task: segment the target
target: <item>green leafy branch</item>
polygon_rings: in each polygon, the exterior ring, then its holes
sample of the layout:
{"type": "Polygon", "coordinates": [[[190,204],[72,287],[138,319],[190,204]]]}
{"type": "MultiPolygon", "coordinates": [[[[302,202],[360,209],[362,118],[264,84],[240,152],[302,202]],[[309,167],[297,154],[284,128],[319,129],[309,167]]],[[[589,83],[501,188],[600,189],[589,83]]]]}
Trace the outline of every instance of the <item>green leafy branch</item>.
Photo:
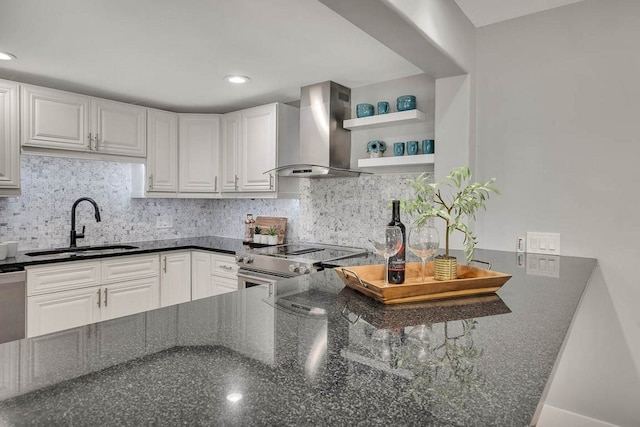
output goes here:
{"type": "Polygon", "coordinates": [[[423,226],[431,218],[438,217],[446,221],[445,256],[449,259],[449,237],[456,229],[463,234],[467,263],[473,258],[473,252],[478,239],[469,226],[468,222],[475,219],[476,212],[481,208],[486,210],[485,203],[491,193],[500,194],[497,188],[492,185],[496,178],[492,178],[486,182],[470,182],[472,175],[469,167],[457,167],[452,169],[443,182],[430,182],[428,178],[424,173],[419,176],[411,183],[415,193],[415,199],[407,201],[401,201],[401,206],[407,213],[418,216],[415,222],[416,226],[423,226]],[[453,191],[443,192],[445,188],[453,191]]]}

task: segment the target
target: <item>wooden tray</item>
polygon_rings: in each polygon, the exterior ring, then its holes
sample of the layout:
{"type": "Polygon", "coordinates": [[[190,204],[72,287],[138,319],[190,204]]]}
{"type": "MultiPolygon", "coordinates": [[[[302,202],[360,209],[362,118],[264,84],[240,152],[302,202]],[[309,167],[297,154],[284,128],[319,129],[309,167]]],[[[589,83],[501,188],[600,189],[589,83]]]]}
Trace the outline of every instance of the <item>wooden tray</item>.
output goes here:
{"type": "Polygon", "coordinates": [[[278,244],[283,244],[286,236],[287,217],[271,217],[257,216],[255,222],[255,226],[260,226],[261,229],[266,230],[272,226],[276,227],[278,238],[278,244]]]}
{"type": "Polygon", "coordinates": [[[513,276],[502,273],[465,265],[457,265],[457,272],[458,278],[450,281],[439,281],[434,279],[433,274],[434,264],[430,262],[426,264],[425,281],[421,282],[421,272],[422,266],[420,262],[406,264],[405,284],[384,284],[384,265],[371,265],[333,268],[347,286],[385,304],[392,304],[423,301],[482,294],[494,293],[513,276]]]}

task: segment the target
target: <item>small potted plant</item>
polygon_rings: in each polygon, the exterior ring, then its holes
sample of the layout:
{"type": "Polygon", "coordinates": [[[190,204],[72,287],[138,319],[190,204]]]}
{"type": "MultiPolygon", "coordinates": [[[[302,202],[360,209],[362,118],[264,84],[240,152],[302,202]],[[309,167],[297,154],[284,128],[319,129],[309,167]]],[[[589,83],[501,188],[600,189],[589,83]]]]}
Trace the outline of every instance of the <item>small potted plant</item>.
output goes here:
{"type": "Polygon", "coordinates": [[[271,226],[267,231],[267,243],[270,245],[276,245],[278,242],[277,229],[273,226],[271,226]]]}
{"type": "Polygon", "coordinates": [[[435,257],[434,277],[438,280],[448,280],[457,278],[457,258],[450,256],[449,244],[450,236],[456,229],[464,234],[464,246],[468,263],[472,258],[477,238],[469,226],[469,221],[474,220],[476,212],[481,208],[486,209],[485,203],[491,193],[499,194],[498,189],[492,186],[495,177],[484,183],[476,182],[471,183],[471,170],[467,167],[456,167],[451,170],[443,182],[430,182],[426,175],[422,174],[411,183],[415,193],[415,199],[401,202],[403,209],[411,215],[418,216],[415,220],[415,226],[423,226],[432,218],[437,217],[442,219],[446,222],[445,254],[435,257]]]}
{"type": "Polygon", "coordinates": [[[263,238],[262,233],[261,235],[262,230],[260,226],[255,226],[254,231],[254,240],[253,238],[254,243],[263,243],[263,238]]]}

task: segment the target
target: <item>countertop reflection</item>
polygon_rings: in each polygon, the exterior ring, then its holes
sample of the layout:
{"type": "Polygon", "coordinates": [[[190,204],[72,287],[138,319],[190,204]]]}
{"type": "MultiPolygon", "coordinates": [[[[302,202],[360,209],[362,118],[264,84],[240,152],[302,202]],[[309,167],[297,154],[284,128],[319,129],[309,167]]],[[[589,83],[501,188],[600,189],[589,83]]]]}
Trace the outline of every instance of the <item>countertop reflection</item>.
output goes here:
{"type": "Polygon", "coordinates": [[[399,306],[385,306],[346,288],[333,270],[253,288],[0,346],[0,365],[7,372],[0,393],[0,424],[119,424],[326,425],[372,424],[377,425],[525,425],[530,424],[596,260],[583,258],[559,257],[558,277],[541,276],[520,261],[514,252],[478,251],[482,258],[491,261],[495,270],[514,275],[496,294],[399,306]]]}

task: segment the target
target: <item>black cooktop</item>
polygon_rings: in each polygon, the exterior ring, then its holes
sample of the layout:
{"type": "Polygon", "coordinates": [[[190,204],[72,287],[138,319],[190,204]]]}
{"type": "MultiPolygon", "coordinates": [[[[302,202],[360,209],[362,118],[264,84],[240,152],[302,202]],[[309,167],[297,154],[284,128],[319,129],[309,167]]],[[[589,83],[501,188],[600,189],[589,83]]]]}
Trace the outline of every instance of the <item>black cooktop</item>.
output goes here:
{"type": "Polygon", "coordinates": [[[359,248],[336,246],[312,243],[295,243],[255,249],[254,254],[276,257],[307,260],[315,262],[355,256],[367,252],[363,249],[359,248]]]}

